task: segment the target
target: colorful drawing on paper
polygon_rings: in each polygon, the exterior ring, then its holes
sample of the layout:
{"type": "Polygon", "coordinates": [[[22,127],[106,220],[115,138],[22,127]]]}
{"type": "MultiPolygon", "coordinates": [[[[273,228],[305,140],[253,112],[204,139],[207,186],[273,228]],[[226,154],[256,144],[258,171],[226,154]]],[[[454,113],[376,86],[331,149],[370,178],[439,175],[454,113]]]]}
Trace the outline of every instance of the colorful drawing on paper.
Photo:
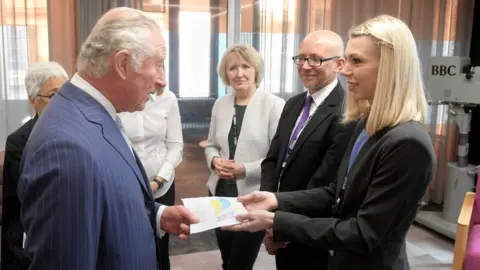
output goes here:
{"type": "Polygon", "coordinates": [[[210,202],[214,210],[214,213],[218,222],[231,218],[235,218],[236,214],[242,212],[242,207],[241,203],[233,203],[229,200],[225,198],[211,198],[210,202]]]}
{"type": "Polygon", "coordinates": [[[216,199],[211,199],[210,202],[214,210],[214,213],[216,216],[229,209],[231,205],[230,201],[224,198],[214,198],[216,199]]]}

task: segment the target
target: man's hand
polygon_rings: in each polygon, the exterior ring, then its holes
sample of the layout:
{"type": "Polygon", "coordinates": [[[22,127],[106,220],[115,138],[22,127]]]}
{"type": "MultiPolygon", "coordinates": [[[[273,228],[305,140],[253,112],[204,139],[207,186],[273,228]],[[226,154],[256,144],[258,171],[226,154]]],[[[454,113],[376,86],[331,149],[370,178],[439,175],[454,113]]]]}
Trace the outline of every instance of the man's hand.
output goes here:
{"type": "Polygon", "coordinates": [[[278,208],[278,202],[274,194],[270,192],[260,191],[255,191],[246,195],[237,197],[238,201],[241,202],[248,211],[259,210],[263,210],[272,211],[278,208]]]}
{"type": "Polygon", "coordinates": [[[264,240],[264,244],[267,251],[269,255],[276,255],[278,249],[286,247],[288,243],[286,242],[274,242],[273,239],[273,235],[269,234],[268,231],[271,231],[267,229],[267,234],[264,240]]]}
{"type": "Polygon", "coordinates": [[[160,225],[161,229],[180,238],[185,241],[190,233],[190,224],[194,224],[199,222],[199,218],[197,217],[187,209],[183,206],[171,206],[166,208],[161,215],[160,220],[160,225]]]}
{"type": "Polygon", "coordinates": [[[230,160],[230,162],[224,164],[224,167],[223,167],[227,173],[229,173],[238,178],[245,177],[245,168],[243,164],[238,163],[233,160],[230,160]]]}
{"type": "Polygon", "coordinates": [[[263,210],[256,210],[241,214],[237,214],[236,219],[242,223],[226,227],[223,227],[223,229],[233,231],[241,231],[256,232],[272,228],[274,219],[274,213],[263,210]]]}
{"type": "Polygon", "coordinates": [[[212,167],[220,178],[225,179],[234,179],[234,175],[231,172],[227,171],[226,166],[234,161],[223,159],[218,157],[214,157],[212,160],[212,167]]]}

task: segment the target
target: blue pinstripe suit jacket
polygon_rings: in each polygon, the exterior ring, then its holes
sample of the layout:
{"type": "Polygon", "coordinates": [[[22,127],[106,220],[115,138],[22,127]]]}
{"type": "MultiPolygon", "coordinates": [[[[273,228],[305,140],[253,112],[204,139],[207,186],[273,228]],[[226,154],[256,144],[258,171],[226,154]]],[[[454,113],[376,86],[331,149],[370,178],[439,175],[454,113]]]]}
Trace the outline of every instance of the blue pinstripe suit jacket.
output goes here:
{"type": "Polygon", "coordinates": [[[137,163],[129,148],[108,112],[95,100],[84,91],[67,82],[49,104],[38,120],[27,143],[21,162],[21,176],[19,182],[18,193],[21,204],[21,217],[27,236],[25,247],[27,254],[33,262],[30,269],[67,270],[109,269],[116,270],[158,270],[157,245],[155,218],[159,205],[154,202],[153,195],[148,185],[142,165],[137,163]]]}

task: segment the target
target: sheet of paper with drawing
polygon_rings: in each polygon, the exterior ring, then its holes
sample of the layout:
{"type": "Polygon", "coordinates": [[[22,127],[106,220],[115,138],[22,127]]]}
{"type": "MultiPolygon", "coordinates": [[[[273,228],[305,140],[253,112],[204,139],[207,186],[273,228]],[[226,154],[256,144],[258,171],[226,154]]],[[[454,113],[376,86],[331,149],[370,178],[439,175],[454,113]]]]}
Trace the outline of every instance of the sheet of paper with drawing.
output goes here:
{"type": "Polygon", "coordinates": [[[190,233],[193,234],[224,226],[234,225],[239,223],[235,218],[236,214],[248,212],[239,201],[234,197],[200,197],[198,198],[194,198],[182,199],[184,206],[193,213],[199,217],[200,222],[196,224],[192,224],[190,227],[190,233]]]}

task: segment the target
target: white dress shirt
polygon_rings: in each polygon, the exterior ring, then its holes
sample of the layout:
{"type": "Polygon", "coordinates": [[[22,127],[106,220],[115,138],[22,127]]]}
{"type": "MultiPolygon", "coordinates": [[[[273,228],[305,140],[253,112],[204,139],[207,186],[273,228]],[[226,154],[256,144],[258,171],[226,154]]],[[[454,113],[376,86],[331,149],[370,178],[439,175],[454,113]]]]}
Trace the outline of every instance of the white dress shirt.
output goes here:
{"type": "MultiPolygon", "coordinates": [[[[81,78],[76,72],[72,78],[71,77],[70,83],[74,85],[80,89],[84,91],[92,97],[97,101],[105,108],[112,118],[114,122],[117,116],[116,111],[113,105],[105,96],[89,83],[82,78],[81,78]]],[[[165,233],[160,227],[160,218],[166,206],[162,205],[159,209],[156,216],[157,228],[157,232],[159,237],[163,236],[165,233]]],[[[126,142],[130,147],[130,144],[127,140],[126,142]]]]}
{"type": "Polygon", "coordinates": [[[183,144],[182,128],[177,98],[171,91],[164,90],[164,92],[153,101],[148,101],[144,110],[131,113],[125,112],[118,114],[122,121],[126,131],[127,135],[131,142],[145,169],[149,182],[158,176],[166,180],[162,188],[155,191],[155,198],[163,196],[170,188],[175,178],[175,168],[182,162],[183,144]]]}
{"type": "MultiPolygon", "coordinates": [[[[313,115],[318,107],[323,103],[328,96],[338,84],[338,80],[334,80],[334,81],[327,85],[323,88],[311,95],[307,88],[307,96],[305,97],[312,96],[313,100],[311,106],[310,106],[309,117],[313,115]]],[[[298,117],[295,125],[292,131],[290,136],[292,136],[300,120],[303,113],[303,109],[302,109],[298,117]]],[[[296,137],[298,138],[303,130],[302,128],[296,137]]],[[[309,123],[305,123],[305,125],[307,124],[309,123]]]]}

